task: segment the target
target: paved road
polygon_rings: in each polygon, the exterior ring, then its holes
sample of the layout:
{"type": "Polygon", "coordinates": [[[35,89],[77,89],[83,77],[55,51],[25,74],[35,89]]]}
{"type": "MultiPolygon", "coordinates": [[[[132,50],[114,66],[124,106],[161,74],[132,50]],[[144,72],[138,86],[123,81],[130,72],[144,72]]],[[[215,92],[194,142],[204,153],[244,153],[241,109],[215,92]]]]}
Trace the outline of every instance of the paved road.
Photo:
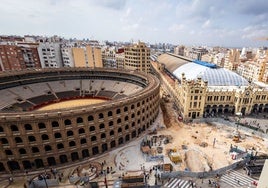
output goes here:
{"type": "Polygon", "coordinates": [[[232,171],[229,171],[220,178],[220,183],[221,181],[231,186],[232,187],[244,187],[248,188],[249,187],[255,187],[253,186],[252,186],[252,182],[255,181],[254,179],[239,172],[231,170],[232,171]]]}

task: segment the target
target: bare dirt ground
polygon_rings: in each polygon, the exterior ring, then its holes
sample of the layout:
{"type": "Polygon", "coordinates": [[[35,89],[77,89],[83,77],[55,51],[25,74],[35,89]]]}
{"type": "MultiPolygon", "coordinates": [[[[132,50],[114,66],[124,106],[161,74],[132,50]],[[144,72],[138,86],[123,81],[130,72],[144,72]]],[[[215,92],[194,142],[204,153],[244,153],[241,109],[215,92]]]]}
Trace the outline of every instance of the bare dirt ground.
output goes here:
{"type": "MultiPolygon", "coordinates": [[[[197,172],[212,170],[218,169],[236,162],[236,160],[233,160],[229,152],[230,146],[236,146],[240,149],[249,151],[254,147],[254,153],[268,153],[268,141],[262,138],[260,138],[247,132],[240,131],[241,138],[239,142],[233,141],[233,136],[236,131],[237,130],[226,125],[219,125],[221,124],[214,125],[203,123],[191,123],[185,124],[177,121],[177,116],[173,114],[174,110],[172,106],[172,102],[165,102],[161,109],[165,109],[163,112],[164,120],[167,119],[169,120],[164,121],[167,128],[162,130],[158,131],[158,135],[170,135],[173,137],[173,141],[165,145],[164,151],[170,151],[168,149],[175,149],[179,152],[182,159],[182,163],[175,165],[175,170],[184,170],[187,168],[192,171],[197,172]]],[[[168,153],[166,152],[166,156],[168,153]]]]}

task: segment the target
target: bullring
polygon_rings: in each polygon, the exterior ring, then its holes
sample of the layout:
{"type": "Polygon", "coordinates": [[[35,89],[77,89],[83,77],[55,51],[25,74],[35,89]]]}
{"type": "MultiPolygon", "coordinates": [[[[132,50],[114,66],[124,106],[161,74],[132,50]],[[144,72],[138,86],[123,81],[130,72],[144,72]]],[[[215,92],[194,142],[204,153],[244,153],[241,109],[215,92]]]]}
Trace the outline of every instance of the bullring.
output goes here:
{"type": "Polygon", "coordinates": [[[76,68],[74,69],[59,69],[29,70],[21,72],[7,72],[0,75],[0,93],[2,98],[0,106],[0,138],[1,142],[0,159],[0,172],[2,173],[25,170],[29,169],[33,170],[41,168],[63,165],[90,158],[112,150],[134,139],[147,130],[154,121],[158,114],[159,110],[159,81],[153,76],[139,72],[134,71],[99,69],[76,68]],[[51,110],[38,110],[40,107],[61,101],[82,99],[86,99],[96,98],[105,100],[105,102],[91,105],[51,110]]]}

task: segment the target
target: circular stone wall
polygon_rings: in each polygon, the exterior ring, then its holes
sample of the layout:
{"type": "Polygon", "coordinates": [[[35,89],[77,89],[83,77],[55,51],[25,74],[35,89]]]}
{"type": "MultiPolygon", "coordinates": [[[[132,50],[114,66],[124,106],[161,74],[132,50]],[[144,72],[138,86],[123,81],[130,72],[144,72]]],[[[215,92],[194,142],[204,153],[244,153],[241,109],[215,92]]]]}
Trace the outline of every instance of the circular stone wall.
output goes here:
{"type": "Polygon", "coordinates": [[[102,69],[76,69],[62,69],[42,70],[19,72],[15,73],[11,72],[0,75],[0,93],[2,97],[0,116],[0,173],[19,171],[29,169],[33,170],[41,168],[68,164],[102,154],[109,151],[134,139],[149,128],[152,124],[157,116],[159,111],[159,80],[151,75],[138,72],[118,70],[102,69]],[[38,111],[34,108],[59,100],[77,99],[75,98],[102,98],[109,101],[101,103],[87,106],[45,111],[38,111]],[[47,97],[49,101],[43,101],[47,97]]]}

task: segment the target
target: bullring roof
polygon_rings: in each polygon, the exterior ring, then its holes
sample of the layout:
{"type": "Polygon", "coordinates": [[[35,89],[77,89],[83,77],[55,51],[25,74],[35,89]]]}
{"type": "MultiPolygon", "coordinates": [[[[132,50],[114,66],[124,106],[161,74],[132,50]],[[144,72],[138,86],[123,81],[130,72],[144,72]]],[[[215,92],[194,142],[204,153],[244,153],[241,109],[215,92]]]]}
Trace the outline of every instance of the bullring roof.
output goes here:
{"type": "Polygon", "coordinates": [[[236,73],[226,69],[218,67],[214,68],[200,64],[195,63],[189,59],[178,56],[176,56],[168,54],[163,54],[158,57],[158,62],[164,64],[166,69],[176,77],[180,80],[181,78],[181,74],[184,73],[187,80],[191,80],[196,79],[199,77],[203,79],[204,81],[208,81],[208,85],[211,86],[246,86],[248,85],[248,81],[236,73]]]}

